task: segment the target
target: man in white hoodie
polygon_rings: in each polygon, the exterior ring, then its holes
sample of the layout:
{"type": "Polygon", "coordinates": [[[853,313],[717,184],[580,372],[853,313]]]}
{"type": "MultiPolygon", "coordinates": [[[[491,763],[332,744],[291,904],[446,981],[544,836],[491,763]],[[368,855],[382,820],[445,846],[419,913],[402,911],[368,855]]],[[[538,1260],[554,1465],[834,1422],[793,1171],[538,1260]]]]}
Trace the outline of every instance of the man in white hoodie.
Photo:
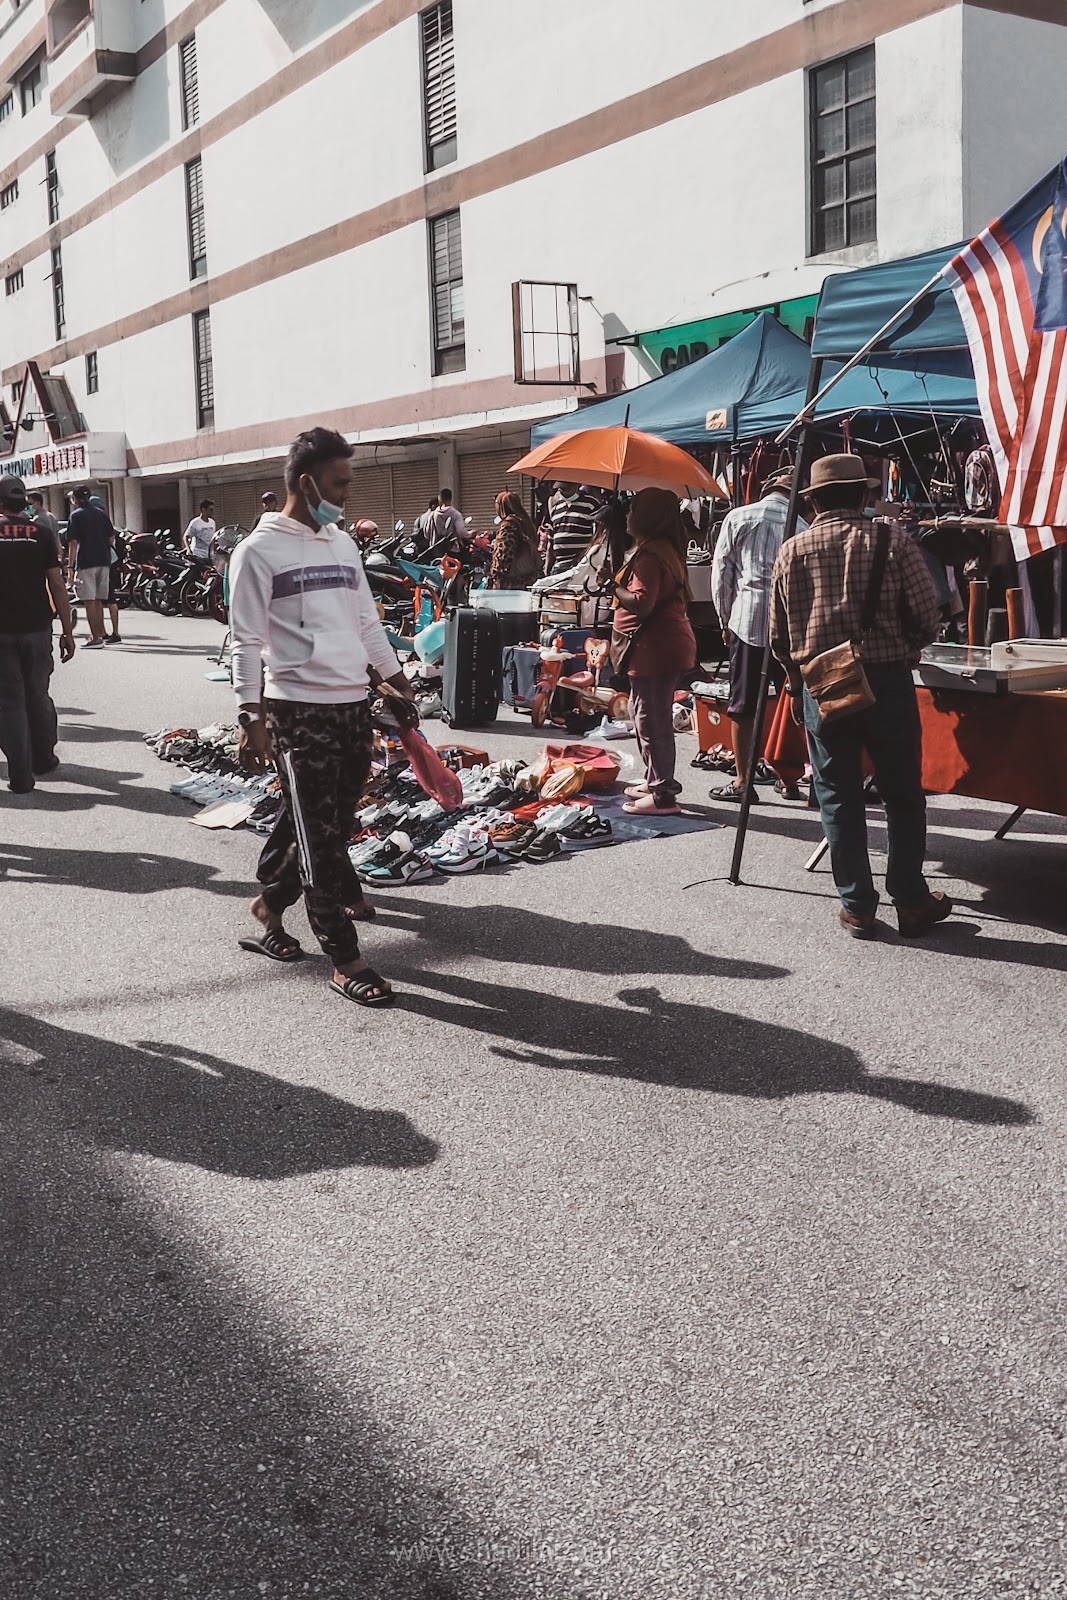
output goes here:
{"type": "Polygon", "coordinates": [[[361,958],[356,930],[346,911],[352,878],[346,850],[370,769],[373,737],[369,698],[371,684],[384,680],[410,700],[413,693],[386,638],[355,544],[343,529],[345,495],[350,483],[352,449],[340,434],[318,427],[298,436],[290,448],[285,475],[287,498],[283,511],[265,514],[232,556],[230,574],[233,683],[239,706],[241,759],[248,768],[261,771],[274,756],[297,840],[250,909],[264,932],[239,944],[285,962],[299,958],[302,949],[283,928],[283,912],[303,894],[311,928],[334,967],[330,988],[361,1005],[386,1005],[394,999],[392,988],[361,958]]]}

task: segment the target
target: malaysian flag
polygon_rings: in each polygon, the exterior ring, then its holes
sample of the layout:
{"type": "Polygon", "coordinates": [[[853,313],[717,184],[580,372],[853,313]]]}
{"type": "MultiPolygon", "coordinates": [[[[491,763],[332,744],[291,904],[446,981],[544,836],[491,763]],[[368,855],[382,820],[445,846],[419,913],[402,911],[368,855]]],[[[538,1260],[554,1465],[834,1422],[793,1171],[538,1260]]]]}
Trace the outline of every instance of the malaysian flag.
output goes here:
{"type": "Polygon", "coordinates": [[[1016,556],[1020,560],[1067,542],[1067,159],[950,262],[944,270],[961,313],[974,366],[980,403],[1002,490],[1000,519],[1011,527],[1016,556]]]}

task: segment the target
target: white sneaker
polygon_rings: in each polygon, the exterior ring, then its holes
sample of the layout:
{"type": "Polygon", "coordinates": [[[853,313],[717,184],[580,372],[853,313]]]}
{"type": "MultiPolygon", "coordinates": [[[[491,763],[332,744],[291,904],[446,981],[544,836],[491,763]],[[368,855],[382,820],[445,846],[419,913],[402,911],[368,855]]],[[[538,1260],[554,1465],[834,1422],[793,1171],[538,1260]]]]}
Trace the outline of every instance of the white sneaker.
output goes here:
{"type": "Polygon", "coordinates": [[[432,858],[434,866],[442,872],[456,874],[467,872],[486,865],[499,859],[498,854],[487,834],[472,831],[466,841],[457,840],[454,850],[449,853],[432,858]]]}
{"type": "Polygon", "coordinates": [[[630,723],[612,721],[605,716],[600,724],[594,731],[594,736],[609,740],[629,738],[634,737],[634,728],[630,723]]]}

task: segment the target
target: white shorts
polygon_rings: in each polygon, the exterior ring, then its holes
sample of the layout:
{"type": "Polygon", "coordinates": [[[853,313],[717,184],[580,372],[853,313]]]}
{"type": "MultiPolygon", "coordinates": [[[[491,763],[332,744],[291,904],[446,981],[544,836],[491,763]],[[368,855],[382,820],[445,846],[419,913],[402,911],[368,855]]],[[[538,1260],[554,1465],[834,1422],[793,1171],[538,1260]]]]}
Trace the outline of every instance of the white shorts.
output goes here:
{"type": "Polygon", "coordinates": [[[95,566],[77,570],[75,587],[77,594],[83,603],[91,601],[107,601],[109,592],[110,566],[95,566]]]}

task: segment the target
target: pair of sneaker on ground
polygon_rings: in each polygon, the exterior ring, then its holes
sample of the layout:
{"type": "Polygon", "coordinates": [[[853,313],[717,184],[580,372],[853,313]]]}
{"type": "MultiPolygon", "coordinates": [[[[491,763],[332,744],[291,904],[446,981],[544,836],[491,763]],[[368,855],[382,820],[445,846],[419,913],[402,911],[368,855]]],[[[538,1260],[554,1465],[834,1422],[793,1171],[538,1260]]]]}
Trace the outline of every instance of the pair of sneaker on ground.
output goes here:
{"type": "Polygon", "coordinates": [[[559,806],[543,808],[532,822],[524,822],[505,812],[493,811],[457,822],[434,842],[420,849],[411,834],[399,828],[384,839],[362,841],[350,848],[350,858],[359,877],[369,883],[400,884],[424,881],[438,872],[457,876],[506,858],[539,865],[566,850],[577,850],[615,842],[610,822],[599,818],[591,806],[559,806]]]}
{"type": "Polygon", "coordinates": [[[221,799],[254,800],[257,805],[267,797],[278,792],[279,787],[277,778],[266,774],[250,777],[222,774],[215,772],[197,772],[169,786],[171,793],[200,806],[205,806],[221,799]]]}

